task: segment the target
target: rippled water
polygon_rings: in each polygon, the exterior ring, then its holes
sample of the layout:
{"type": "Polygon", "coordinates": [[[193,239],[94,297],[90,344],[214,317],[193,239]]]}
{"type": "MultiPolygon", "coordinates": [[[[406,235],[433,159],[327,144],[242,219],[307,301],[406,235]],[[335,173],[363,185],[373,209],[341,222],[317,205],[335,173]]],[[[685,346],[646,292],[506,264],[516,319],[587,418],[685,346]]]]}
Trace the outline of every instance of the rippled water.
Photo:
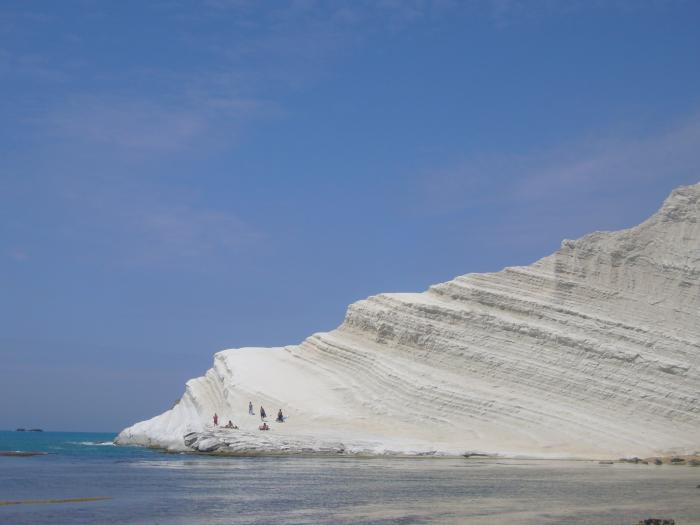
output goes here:
{"type": "Polygon", "coordinates": [[[673,517],[678,525],[700,523],[700,468],[632,465],[600,465],[596,462],[554,462],[415,458],[394,458],[378,459],[299,457],[222,458],[165,454],[139,448],[111,446],[109,434],[74,434],[60,433],[26,434],[0,432],[0,450],[45,450],[52,454],[28,458],[0,457],[0,500],[59,499],[107,496],[113,499],[78,503],[11,505],[0,506],[1,524],[230,524],[357,524],[509,524],[636,525],[639,520],[650,517],[673,517]]]}

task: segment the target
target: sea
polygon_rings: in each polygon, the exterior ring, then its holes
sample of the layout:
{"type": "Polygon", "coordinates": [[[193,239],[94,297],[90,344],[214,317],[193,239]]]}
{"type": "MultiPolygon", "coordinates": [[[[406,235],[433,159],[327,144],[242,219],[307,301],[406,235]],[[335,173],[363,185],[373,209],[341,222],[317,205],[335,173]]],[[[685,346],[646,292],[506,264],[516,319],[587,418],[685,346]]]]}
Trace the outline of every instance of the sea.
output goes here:
{"type": "Polygon", "coordinates": [[[189,454],[174,454],[136,447],[114,446],[112,433],[30,432],[0,431],[0,451],[33,451],[47,454],[27,457],[0,457],[0,524],[16,525],[67,524],[260,524],[271,525],[302,524],[499,524],[635,525],[647,518],[675,519],[676,525],[700,524],[700,467],[606,464],[595,461],[548,461],[478,458],[319,457],[218,457],[189,454]]]}

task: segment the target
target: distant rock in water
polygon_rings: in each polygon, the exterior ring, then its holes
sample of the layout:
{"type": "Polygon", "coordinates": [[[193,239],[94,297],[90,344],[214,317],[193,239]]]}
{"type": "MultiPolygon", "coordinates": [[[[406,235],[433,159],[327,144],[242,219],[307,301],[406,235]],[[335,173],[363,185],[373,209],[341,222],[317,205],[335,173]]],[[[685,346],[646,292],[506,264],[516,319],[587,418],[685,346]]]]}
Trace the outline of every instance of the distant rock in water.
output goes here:
{"type": "Polygon", "coordinates": [[[343,453],[492,453],[549,457],[593,457],[604,459],[684,454],[700,448],[700,184],[676,189],[655,215],[636,227],[615,232],[596,232],[575,241],[565,240],[557,252],[528,266],[507,268],[497,273],[464,275],[420,293],[379,294],[351,305],[341,326],[332,332],[315,334],[298,345],[274,348],[242,348],[219,352],[206,376],[188,381],[182,400],[163,414],[123,430],[115,441],[182,450],[214,450],[219,453],[339,450],[343,453]],[[248,413],[248,401],[274,414],[280,407],[287,417],[285,424],[269,423],[271,431],[258,432],[259,417],[248,413]],[[222,433],[211,426],[214,412],[222,422],[230,420],[241,429],[222,433]]]}
{"type": "Polygon", "coordinates": [[[41,429],[30,429],[27,431],[32,432],[43,432],[43,430],[41,429]]]}
{"type": "Polygon", "coordinates": [[[30,457],[42,455],[47,455],[47,452],[23,451],[0,451],[0,457],[30,457]]]}
{"type": "Polygon", "coordinates": [[[19,432],[24,432],[27,430],[24,428],[17,428],[16,431],[19,432]]]}

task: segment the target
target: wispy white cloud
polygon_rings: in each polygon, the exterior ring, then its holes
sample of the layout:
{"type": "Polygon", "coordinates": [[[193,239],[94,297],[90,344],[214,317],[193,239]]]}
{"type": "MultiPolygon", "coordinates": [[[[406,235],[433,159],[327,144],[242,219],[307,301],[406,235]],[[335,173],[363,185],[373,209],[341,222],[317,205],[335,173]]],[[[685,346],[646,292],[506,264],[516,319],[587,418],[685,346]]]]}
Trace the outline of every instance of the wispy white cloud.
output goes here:
{"type": "MultiPolygon", "coordinates": [[[[245,221],[232,209],[217,209],[211,206],[198,205],[196,195],[186,189],[169,189],[161,185],[154,185],[149,181],[124,175],[115,177],[74,178],[55,193],[64,212],[62,222],[56,229],[56,236],[69,246],[77,247],[79,253],[94,253],[100,257],[108,256],[113,264],[134,266],[149,265],[207,265],[236,256],[259,247],[264,238],[263,233],[245,221]],[[91,247],[82,246],[86,241],[95,244],[91,247]]],[[[66,181],[58,179],[59,184],[66,181]]]]}
{"type": "Polygon", "coordinates": [[[469,3],[472,6],[480,4],[490,12],[491,21],[497,26],[503,29],[521,22],[534,21],[551,16],[576,16],[583,12],[589,11],[614,12],[627,12],[645,10],[663,10],[675,4],[681,3],[686,0],[653,0],[642,2],[635,0],[484,0],[469,3]]]}
{"type": "Polygon", "coordinates": [[[528,168],[513,191],[512,197],[518,199],[541,200],[563,193],[574,194],[579,198],[584,195],[602,191],[611,191],[645,185],[658,180],[668,179],[693,182],[700,178],[700,112],[686,120],[659,133],[645,136],[610,136],[599,139],[588,139],[576,144],[561,146],[554,151],[535,155],[528,162],[528,168]]]}
{"type": "MultiPolygon", "coordinates": [[[[406,30],[423,19],[433,23],[455,16],[487,15],[500,22],[526,16],[586,8],[586,2],[575,0],[564,1],[480,0],[461,2],[450,0],[402,0],[317,2],[312,0],[295,0],[262,7],[248,0],[207,0],[196,15],[203,19],[224,17],[241,30],[204,33],[184,29],[172,38],[209,53],[197,74],[181,71],[176,64],[149,70],[128,68],[113,72],[100,72],[99,64],[84,63],[77,46],[58,60],[46,56],[25,54],[9,49],[0,49],[0,76],[31,76],[34,80],[47,83],[68,82],[81,67],[91,71],[100,79],[100,89],[69,85],[70,93],[63,97],[58,90],[34,118],[36,125],[50,131],[53,137],[141,152],[166,153],[193,145],[232,145],[231,140],[243,135],[252,119],[284,116],[283,98],[289,91],[307,88],[328,73],[328,59],[348,49],[364,45],[375,35],[406,30]],[[110,89],[110,73],[117,85],[126,77],[153,87],[134,97],[123,87],[110,89]]],[[[177,2],[151,6],[159,15],[171,18],[193,16],[191,7],[177,2]]],[[[50,22],[41,12],[33,18],[26,12],[8,15],[12,26],[23,27],[19,22],[35,21],[28,34],[38,31],[50,22]]],[[[84,16],[93,16],[95,12],[88,10],[84,16]]],[[[74,33],[61,38],[74,39],[74,33]]],[[[613,5],[627,5],[620,0],[613,5]]]]}
{"type": "Polygon", "coordinates": [[[6,191],[0,192],[0,209],[13,209],[13,213],[4,213],[2,224],[4,239],[0,246],[0,259],[19,263],[60,259],[73,263],[81,261],[106,267],[193,268],[217,268],[224,264],[228,265],[267,248],[267,236],[263,230],[248,220],[235,204],[228,202],[214,203],[185,181],[166,177],[101,166],[94,171],[79,173],[60,167],[52,172],[42,171],[38,175],[18,176],[6,182],[6,191]],[[17,207],[17,198],[22,204],[17,207]]]}
{"type": "Polygon", "coordinates": [[[524,155],[496,154],[465,159],[452,166],[423,175],[421,184],[427,210],[459,210],[484,201],[490,195],[502,202],[535,203],[569,195],[573,198],[602,191],[615,191],[623,187],[632,188],[665,178],[690,181],[700,178],[700,113],[659,133],[643,136],[632,134],[601,134],[602,138],[589,138],[524,155]],[[510,181],[505,186],[501,181],[510,181]]]}
{"type": "Polygon", "coordinates": [[[127,229],[139,236],[145,249],[130,260],[142,261],[146,259],[157,260],[172,257],[191,259],[200,259],[249,248],[262,239],[262,235],[247,224],[231,211],[221,211],[199,208],[185,204],[174,204],[168,205],[162,203],[152,208],[132,210],[125,225],[127,229]]]}
{"type": "Polygon", "coordinates": [[[56,103],[48,111],[26,118],[32,129],[45,141],[50,137],[50,143],[86,149],[97,147],[123,158],[165,155],[194,149],[205,150],[236,146],[239,136],[251,120],[263,118],[278,118],[285,113],[272,101],[237,95],[234,90],[227,90],[221,84],[221,79],[208,79],[182,88],[178,93],[159,99],[146,96],[118,96],[107,94],[74,95],[60,103],[56,103]]]}
{"type": "Polygon", "coordinates": [[[578,237],[591,231],[617,229],[632,226],[649,216],[674,187],[700,182],[700,117],[699,113],[663,131],[643,136],[633,132],[609,134],[600,138],[588,138],[523,155],[497,154],[465,159],[450,166],[419,176],[416,188],[418,196],[411,208],[424,216],[447,215],[454,217],[456,228],[466,238],[488,244],[541,254],[553,249],[561,239],[578,237]]]}
{"type": "Polygon", "coordinates": [[[77,97],[50,113],[40,121],[53,136],[86,144],[98,144],[136,150],[172,151],[189,145],[192,141],[206,132],[208,125],[206,118],[194,111],[169,107],[141,100],[109,97],[77,97]]]}

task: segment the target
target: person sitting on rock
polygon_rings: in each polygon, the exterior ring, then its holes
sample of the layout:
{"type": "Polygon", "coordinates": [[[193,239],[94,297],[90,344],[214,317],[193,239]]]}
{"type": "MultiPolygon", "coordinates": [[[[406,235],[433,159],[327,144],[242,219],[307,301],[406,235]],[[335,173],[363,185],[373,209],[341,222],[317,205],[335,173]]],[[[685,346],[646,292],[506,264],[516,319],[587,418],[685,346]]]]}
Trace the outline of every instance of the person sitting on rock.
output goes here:
{"type": "Polygon", "coordinates": [[[238,429],[238,427],[234,425],[232,421],[230,420],[229,419],[227,426],[226,424],[225,428],[232,429],[238,429]]]}
{"type": "Polygon", "coordinates": [[[263,431],[267,431],[271,429],[270,428],[267,424],[268,423],[263,423],[263,424],[259,426],[259,430],[263,431]]]}
{"type": "Polygon", "coordinates": [[[263,407],[261,405],[260,410],[260,414],[261,420],[264,420],[266,417],[266,413],[263,407]]]}
{"type": "Polygon", "coordinates": [[[284,422],[284,417],[281,409],[279,409],[277,416],[276,421],[282,423],[280,422],[284,422]]]}

